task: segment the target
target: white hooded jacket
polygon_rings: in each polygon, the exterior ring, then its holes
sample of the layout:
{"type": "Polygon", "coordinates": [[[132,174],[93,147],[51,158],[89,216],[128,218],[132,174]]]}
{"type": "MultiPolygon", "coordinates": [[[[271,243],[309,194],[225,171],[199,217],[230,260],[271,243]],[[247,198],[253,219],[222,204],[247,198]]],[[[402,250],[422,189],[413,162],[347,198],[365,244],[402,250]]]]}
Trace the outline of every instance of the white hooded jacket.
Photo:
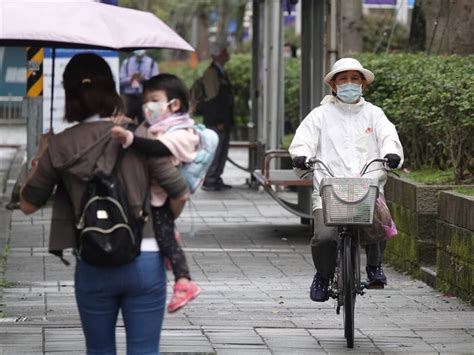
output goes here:
{"type": "MultiPolygon", "coordinates": [[[[289,149],[292,158],[299,156],[314,157],[318,158],[328,165],[337,177],[353,177],[358,176],[365,163],[375,158],[381,158],[390,153],[399,155],[401,159],[399,167],[403,164],[403,149],[394,125],[386,117],[382,109],[367,102],[361,97],[357,104],[347,104],[340,101],[335,96],[326,96],[319,107],[312,110],[301,123],[297,129],[289,149]]],[[[322,178],[328,176],[322,172],[315,170],[313,178],[314,182],[313,201],[313,210],[323,208],[319,194],[319,184],[322,178]]],[[[364,175],[364,177],[379,179],[379,188],[382,193],[386,180],[386,174],[381,170],[364,175]]],[[[368,170],[372,170],[380,167],[380,163],[374,163],[368,170]]],[[[295,168],[295,173],[300,176],[305,172],[295,168]]]]}

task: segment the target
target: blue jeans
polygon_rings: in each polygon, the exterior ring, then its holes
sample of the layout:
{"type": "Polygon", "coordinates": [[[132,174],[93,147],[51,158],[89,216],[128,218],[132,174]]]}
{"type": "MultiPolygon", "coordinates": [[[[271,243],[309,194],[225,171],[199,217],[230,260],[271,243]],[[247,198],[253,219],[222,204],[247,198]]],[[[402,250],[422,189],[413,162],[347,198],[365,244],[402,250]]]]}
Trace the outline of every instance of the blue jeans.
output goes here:
{"type": "Polygon", "coordinates": [[[82,325],[86,341],[87,354],[116,354],[116,347],[115,330],[119,310],[121,310],[126,330],[127,348],[127,354],[159,354],[159,344],[166,298],[166,275],[162,258],[160,252],[142,252],[135,260],[128,264],[118,267],[95,267],[77,259],[75,274],[75,292],[82,325]]]}

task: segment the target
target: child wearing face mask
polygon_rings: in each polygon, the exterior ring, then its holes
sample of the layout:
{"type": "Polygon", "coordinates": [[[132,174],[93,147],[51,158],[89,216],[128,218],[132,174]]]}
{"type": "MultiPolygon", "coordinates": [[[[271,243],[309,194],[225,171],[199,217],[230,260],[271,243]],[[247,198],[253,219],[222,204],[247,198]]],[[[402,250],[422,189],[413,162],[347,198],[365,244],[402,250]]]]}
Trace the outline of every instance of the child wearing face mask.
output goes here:
{"type": "MultiPolygon", "coordinates": [[[[322,100],[321,105],[315,108],[306,116],[297,129],[289,149],[296,172],[300,175],[309,169],[306,163],[308,158],[315,157],[321,159],[330,166],[336,177],[352,177],[357,175],[365,163],[375,158],[384,157],[390,168],[395,169],[403,164],[403,149],[395,127],[385,115],[382,109],[366,101],[362,95],[367,86],[373,82],[375,77],[371,71],[363,67],[360,62],[353,58],[342,58],[334,63],[332,69],[325,77],[325,82],[331,89],[331,93],[322,100]]],[[[311,252],[316,271],[310,289],[310,299],[317,302],[323,302],[329,299],[328,284],[334,274],[337,251],[337,228],[326,226],[323,221],[322,202],[319,193],[319,184],[324,175],[315,169],[313,196],[314,234],[311,243],[311,252]]],[[[369,288],[383,288],[387,281],[382,265],[385,241],[365,246],[367,258],[367,284],[369,288]]],[[[382,194],[386,178],[383,172],[381,176],[369,176],[379,179],[379,190],[382,194]]]]}
{"type": "MultiPolygon", "coordinates": [[[[150,156],[163,157],[168,156],[175,165],[191,162],[197,154],[196,148],[199,144],[199,137],[193,129],[170,129],[175,126],[191,126],[195,123],[188,114],[189,107],[188,92],[185,86],[179,78],[171,74],[160,74],[144,82],[143,96],[144,100],[143,113],[145,120],[137,129],[134,134],[120,126],[115,126],[112,130],[112,136],[121,142],[124,148],[130,147],[150,156]]],[[[170,202],[165,192],[158,186],[151,185],[151,208],[155,235],[161,252],[170,260],[175,280],[172,297],[167,308],[170,313],[177,311],[199,295],[201,291],[199,287],[191,278],[185,255],[177,239],[179,239],[174,223],[174,219],[170,202]]]]}

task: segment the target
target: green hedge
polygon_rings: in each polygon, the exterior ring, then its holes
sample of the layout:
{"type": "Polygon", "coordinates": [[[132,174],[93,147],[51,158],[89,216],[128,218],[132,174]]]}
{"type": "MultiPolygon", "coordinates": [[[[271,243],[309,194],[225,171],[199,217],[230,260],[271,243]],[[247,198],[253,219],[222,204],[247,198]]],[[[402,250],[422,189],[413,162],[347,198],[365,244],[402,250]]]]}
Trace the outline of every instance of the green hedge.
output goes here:
{"type": "MultiPolygon", "coordinates": [[[[356,57],[367,67],[374,72],[376,78],[365,94],[367,100],[382,108],[388,117],[397,127],[406,155],[406,166],[411,168],[428,167],[444,169],[453,167],[457,182],[474,172],[473,138],[474,134],[474,55],[464,57],[456,56],[428,56],[424,54],[361,54],[356,57]]],[[[248,103],[250,98],[251,56],[247,54],[234,54],[226,66],[233,85],[236,98],[236,116],[238,125],[245,125],[250,115],[248,103]]],[[[300,121],[299,112],[300,60],[291,58],[285,60],[285,85],[284,89],[285,111],[285,129],[287,133],[295,130],[300,121]]],[[[195,70],[185,67],[176,67],[169,70],[183,78],[189,87],[208,65],[205,61],[195,70]]]]}
{"type": "Polygon", "coordinates": [[[473,70],[474,56],[428,56],[424,54],[403,54],[385,55],[363,54],[357,57],[364,65],[375,73],[375,81],[368,89],[365,96],[369,101],[382,108],[391,121],[396,124],[406,155],[406,165],[413,168],[426,166],[444,169],[452,165],[457,183],[473,172],[469,162],[473,156],[474,116],[474,81],[473,70]]]}

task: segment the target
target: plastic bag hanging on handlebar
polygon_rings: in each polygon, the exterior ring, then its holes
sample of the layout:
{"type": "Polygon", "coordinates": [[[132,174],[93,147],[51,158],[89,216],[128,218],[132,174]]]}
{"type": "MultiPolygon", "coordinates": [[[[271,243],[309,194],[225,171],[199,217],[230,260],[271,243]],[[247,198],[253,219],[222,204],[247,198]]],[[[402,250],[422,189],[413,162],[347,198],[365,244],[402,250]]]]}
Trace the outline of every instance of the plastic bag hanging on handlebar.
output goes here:
{"type": "Polygon", "coordinates": [[[395,224],[391,216],[390,211],[386,203],[384,196],[380,194],[376,201],[376,202],[373,220],[373,225],[369,227],[362,228],[363,232],[362,241],[360,241],[364,244],[370,244],[379,242],[385,240],[390,239],[396,236],[398,232],[395,224]]]}

